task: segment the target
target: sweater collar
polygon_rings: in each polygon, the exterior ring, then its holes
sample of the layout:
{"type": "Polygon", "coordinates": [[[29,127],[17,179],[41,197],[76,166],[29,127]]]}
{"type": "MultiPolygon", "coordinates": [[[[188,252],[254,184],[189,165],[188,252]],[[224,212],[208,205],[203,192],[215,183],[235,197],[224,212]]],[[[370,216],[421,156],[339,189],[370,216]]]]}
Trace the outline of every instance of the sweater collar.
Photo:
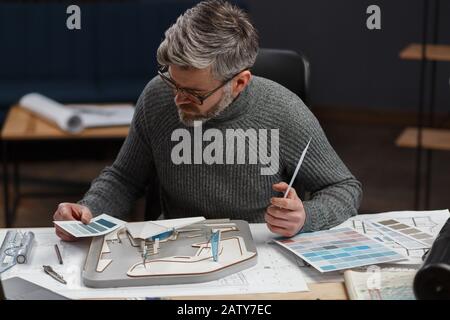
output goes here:
{"type": "Polygon", "coordinates": [[[254,94],[254,79],[252,78],[242,92],[236,97],[234,101],[219,114],[205,122],[208,124],[216,124],[231,121],[247,113],[253,99],[254,94]]]}

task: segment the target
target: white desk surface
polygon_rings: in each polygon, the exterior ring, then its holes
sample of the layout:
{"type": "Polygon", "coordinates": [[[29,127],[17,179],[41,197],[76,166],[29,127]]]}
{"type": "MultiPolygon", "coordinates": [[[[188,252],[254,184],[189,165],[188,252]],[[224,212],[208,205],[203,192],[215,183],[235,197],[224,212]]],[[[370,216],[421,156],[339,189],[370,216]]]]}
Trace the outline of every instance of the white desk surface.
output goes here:
{"type": "MultiPolygon", "coordinates": [[[[20,228],[21,231],[32,230],[35,234],[35,243],[32,249],[29,263],[15,266],[1,274],[3,280],[16,275],[73,299],[126,298],[160,297],[193,296],[215,296],[233,295],[240,298],[247,294],[252,294],[259,299],[264,298],[264,294],[271,294],[283,298],[283,294],[304,291],[310,289],[315,290],[319,282],[329,286],[339,285],[338,291],[342,291],[343,272],[333,272],[322,274],[311,267],[307,267],[291,253],[276,245],[268,243],[275,235],[268,230],[265,224],[251,224],[250,226],[258,251],[258,265],[252,268],[220,280],[205,283],[180,285],[97,289],[85,287],[82,282],[81,273],[89,246],[91,240],[87,239],[76,242],[64,242],[59,239],[54,232],[54,228],[20,228]],[[56,281],[43,272],[42,268],[43,264],[50,265],[66,279],[67,286],[56,281]],[[59,265],[53,244],[58,244],[65,264],[59,265]]],[[[354,226],[354,221],[387,217],[408,219],[412,217],[426,217],[435,225],[434,232],[438,232],[440,228],[450,216],[448,210],[438,210],[417,212],[409,211],[388,213],[373,215],[362,215],[351,218],[340,226],[354,226]]],[[[7,229],[0,229],[0,242],[4,240],[7,229]]],[[[345,297],[345,293],[341,292],[336,297],[345,297]]]]}
{"type": "MultiPolygon", "coordinates": [[[[56,235],[53,228],[21,228],[16,230],[25,231],[29,230],[35,232],[35,241],[27,264],[16,265],[2,274],[2,279],[19,276],[68,297],[76,299],[121,298],[162,297],[185,296],[204,296],[238,294],[283,293],[305,291],[309,290],[306,283],[308,273],[320,273],[310,268],[299,268],[299,262],[294,255],[273,244],[268,243],[275,235],[268,230],[265,224],[250,224],[252,232],[258,251],[258,265],[249,269],[216,281],[194,284],[158,286],[97,289],[85,287],[82,282],[81,273],[91,239],[85,239],[75,242],[63,242],[56,235]],[[56,281],[43,272],[42,268],[44,264],[52,266],[55,271],[62,275],[67,282],[67,286],[56,281]],[[59,265],[53,244],[58,244],[64,263],[59,265]]],[[[326,282],[343,282],[342,276],[338,274],[322,278],[326,282]]],[[[2,241],[7,229],[1,229],[0,234],[0,240],[2,241]]]]}

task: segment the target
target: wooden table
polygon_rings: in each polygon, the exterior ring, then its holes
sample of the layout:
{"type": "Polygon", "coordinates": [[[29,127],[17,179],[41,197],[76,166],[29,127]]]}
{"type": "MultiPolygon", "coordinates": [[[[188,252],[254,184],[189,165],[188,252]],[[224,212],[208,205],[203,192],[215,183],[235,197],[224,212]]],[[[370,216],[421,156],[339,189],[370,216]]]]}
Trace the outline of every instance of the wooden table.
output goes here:
{"type": "Polygon", "coordinates": [[[72,141],[79,140],[88,142],[95,140],[100,140],[123,139],[128,135],[129,126],[112,127],[92,128],[86,129],[79,133],[75,134],[71,134],[63,131],[54,124],[47,121],[20,107],[21,106],[15,105],[9,111],[2,129],[1,136],[3,147],[3,173],[4,201],[5,219],[6,227],[11,227],[13,222],[17,205],[20,198],[19,185],[20,178],[18,160],[13,158],[11,150],[21,142],[34,141],[45,143],[50,143],[53,141],[72,141]],[[13,205],[10,209],[9,178],[8,168],[11,162],[13,165],[13,188],[12,201],[13,205]]]}
{"type": "MultiPolygon", "coordinates": [[[[307,283],[310,291],[304,292],[272,293],[244,294],[211,295],[187,296],[174,296],[162,298],[166,300],[349,300],[346,288],[344,282],[335,282],[331,283],[307,283]]],[[[126,300],[129,298],[89,298],[88,300],[126,300]]]]}
{"type": "Polygon", "coordinates": [[[68,133],[63,131],[54,124],[46,121],[17,105],[11,108],[7,116],[1,133],[1,137],[3,141],[43,140],[70,139],[100,139],[123,138],[127,136],[129,128],[128,126],[116,127],[88,128],[77,134],[68,133]]]}
{"type": "MultiPolygon", "coordinates": [[[[436,150],[441,150],[450,151],[450,129],[424,128],[423,127],[421,135],[421,145],[423,149],[436,150]]],[[[414,127],[407,127],[396,140],[396,145],[400,147],[411,148],[418,148],[418,136],[419,132],[418,128],[414,127]]]]}
{"type": "MultiPolygon", "coordinates": [[[[450,45],[436,44],[427,44],[425,48],[425,60],[442,61],[450,61],[450,45]]],[[[418,43],[411,43],[400,52],[400,58],[407,60],[421,60],[423,56],[422,51],[423,53],[423,46],[418,43]]]]}
{"type": "Polygon", "coordinates": [[[169,298],[172,300],[349,300],[344,282],[339,282],[337,283],[309,283],[308,286],[310,290],[309,292],[272,293],[225,295],[209,296],[179,296],[169,298]]]}

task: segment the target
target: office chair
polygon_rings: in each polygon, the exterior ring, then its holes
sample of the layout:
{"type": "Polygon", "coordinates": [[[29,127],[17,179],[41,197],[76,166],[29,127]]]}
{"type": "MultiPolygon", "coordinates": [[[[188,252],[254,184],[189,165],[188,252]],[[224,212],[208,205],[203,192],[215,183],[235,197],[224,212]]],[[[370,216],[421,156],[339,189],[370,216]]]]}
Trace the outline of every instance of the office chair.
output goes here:
{"type": "MultiPolygon", "coordinates": [[[[308,60],[303,54],[290,50],[278,49],[260,48],[254,66],[250,69],[254,75],[263,77],[269,79],[278,83],[285,87],[294,93],[311,109],[309,92],[310,78],[310,65],[308,60]]],[[[301,185],[299,190],[295,190],[301,199],[307,199],[311,196],[306,191],[303,185],[301,185]]]]}
{"type": "MultiPolygon", "coordinates": [[[[288,50],[260,48],[254,65],[251,69],[252,74],[263,77],[276,82],[287,88],[300,97],[305,104],[309,107],[309,92],[310,70],[309,62],[303,54],[288,50]]],[[[146,192],[145,220],[155,220],[161,215],[160,193],[159,184],[156,178],[154,185],[148,185],[146,192]]],[[[299,194],[304,194],[304,190],[298,190],[299,194]]]]}
{"type": "Polygon", "coordinates": [[[309,108],[310,96],[309,98],[310,67],[309,62],[304,55],[290,50],[274,49],[261,48],[258,53],[258,55],[255,63],[251,70],[254,75],[263,77],[279,83],[293,92],[302,99],[302,100],[309,108]]]}

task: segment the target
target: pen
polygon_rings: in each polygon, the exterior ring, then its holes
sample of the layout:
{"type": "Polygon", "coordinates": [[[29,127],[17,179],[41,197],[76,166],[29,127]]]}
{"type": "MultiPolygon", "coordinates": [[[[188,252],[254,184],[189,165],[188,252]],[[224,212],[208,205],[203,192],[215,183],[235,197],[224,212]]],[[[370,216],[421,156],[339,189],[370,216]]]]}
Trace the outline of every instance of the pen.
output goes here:
{"type": "Polygon", "coordinates": [[[310,139],[304,150],[301,155],[294,173],[292,177],[288,187],[285,193],[284,198],[286,198],[287,197],[290,190],[297,175],[304,158],[306,154],[308,148],[312,139],[311,137],[310,139]]]}
{"type": "Polygon", "coordinates": [[[64,283],[62,284],[67,284],[67,283],[62,276],[57,273],[53,270],[51,266],[43,265],[44,271],[50,276],[59,282],[64,283]]]}
{"type": "Polygon", "coordinates": [[[57,244],[54,245],[57,256],[59,263],[59,264],[63,264],[63,262],[61,254],[59,248],[57,244]]]}

